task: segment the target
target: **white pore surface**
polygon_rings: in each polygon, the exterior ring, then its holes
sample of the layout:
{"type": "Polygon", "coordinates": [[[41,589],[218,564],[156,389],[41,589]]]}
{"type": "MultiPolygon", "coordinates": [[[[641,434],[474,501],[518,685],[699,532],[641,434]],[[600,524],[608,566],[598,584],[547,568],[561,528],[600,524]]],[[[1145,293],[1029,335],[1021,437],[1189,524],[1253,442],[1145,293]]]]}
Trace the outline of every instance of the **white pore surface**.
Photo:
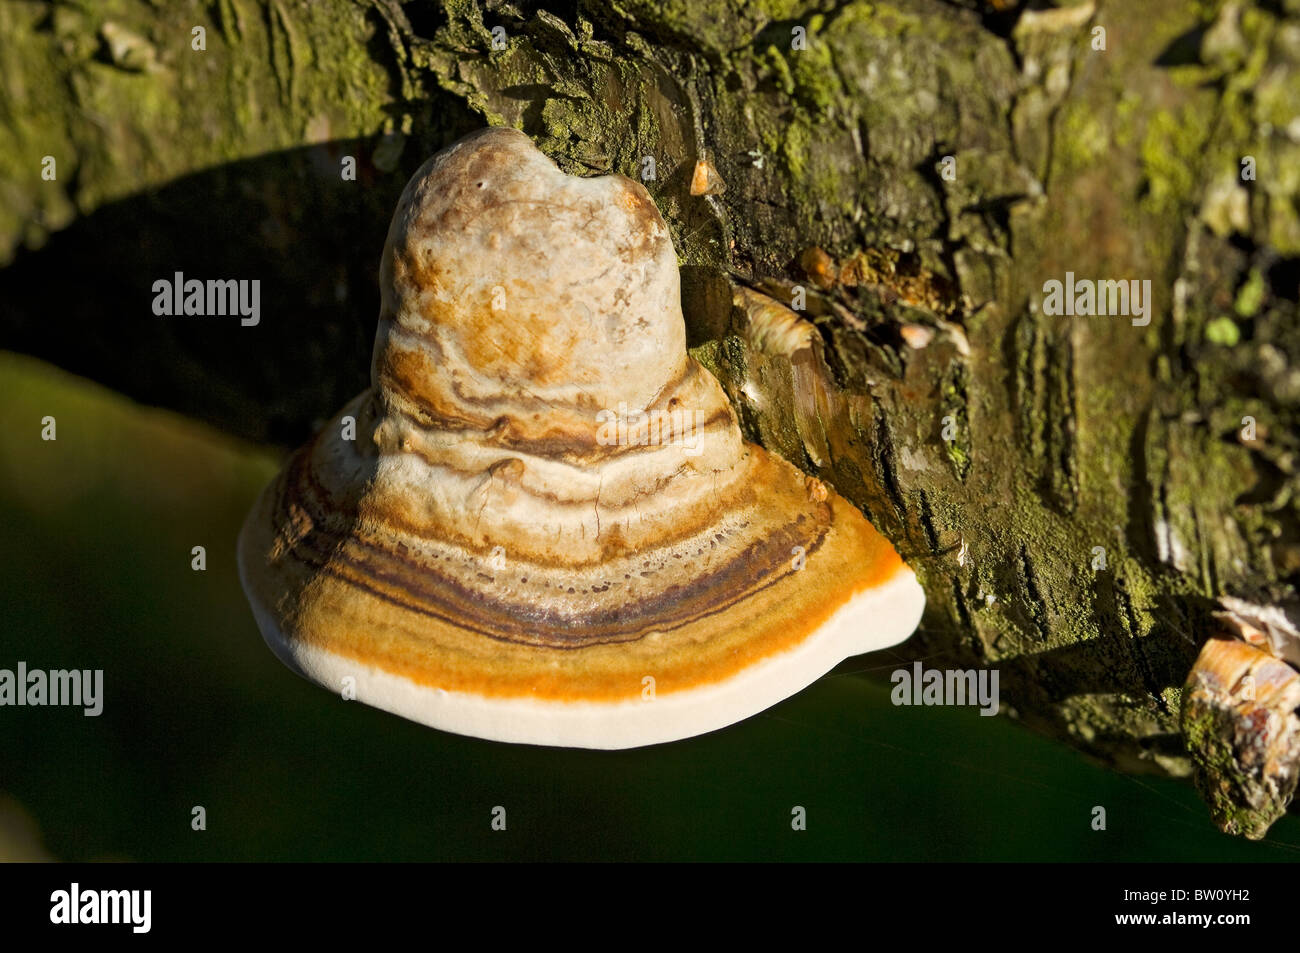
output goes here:
{"type": "Polygon", "coordinates": [[[253,608],[265,640],[283,662],[323,686],[341,694],[347,677],[355,679],[356,700],[417,722],[457,734],[505,742],[598,749],[622,749],[667,742],[713,731],[751,716],[800,691],[847,657],[896,645],[913,633],[921,618],[926,596],[912,572],[904,567],[889,583],[861,592],[829,618],[816,633],[791,650],[771,656],[717,684],[656,695],[655,699],[612,702],[565,702],[524,698],[496,698],[432,688],[320,648],[284,640],[271,617],[255,599],[253,608]]]}

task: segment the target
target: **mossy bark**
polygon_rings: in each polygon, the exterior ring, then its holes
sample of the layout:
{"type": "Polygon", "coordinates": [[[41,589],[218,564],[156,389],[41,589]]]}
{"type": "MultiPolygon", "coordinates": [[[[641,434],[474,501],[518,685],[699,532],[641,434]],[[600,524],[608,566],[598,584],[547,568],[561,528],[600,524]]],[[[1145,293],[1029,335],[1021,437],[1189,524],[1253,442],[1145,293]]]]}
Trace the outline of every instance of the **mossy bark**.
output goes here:
{"type": "Polygon", "coordinates": [[[930,601],[923,629],[896,654],[939,667],[998,666],[1005,709],[1121,769],[1187,772],[1178,718],[1182,688],[1219,594],[1281,599],[1300,583],[1300,317],[1300,3],[1157,0],[987,14],[937,0],[506,3],[487,0],[228,0],[167,4],[117,0],[0,6],[0,128],[13,146],[0,155],[0,293],[7,304],[1,345],[40,354],[140,398],[204,418],[246,437],[293,444],[364,385],[377,298],[374,270],[394,198],[427,154],[484,122],[519,126],[570,173],[618,172],[644,180],[674,232],[691,344],[725,384],[749,432],[858,503],[920,573],[930,601]],[[260,277],[265,287],[261,325],[153,318],[150,284],[177,271],[208,277],[260,277]],[[731,300],[736,284],[786,295],[801,284],[821,341],[811,362],[754,347],[731,300]],[[1067,272],[1089,279],[1150,279],[1152,321],[1045,314],[1042,284],[1067,272]],[[690,196],[689,177],[698,159],[710,159],[727,185],[720,196],[690,196]],[[851,269],[851,283],[804,274],[811,246],[851,269]],[[905,324],[932,331],[927,347],[908,346],[905,324]],[[346,156],[359,160],[357,181],[339,176],[346,156]],[[57,180],[40,177],[45,155],[57,157],[57,180]],[[206,27],[206,51],[193,50],[193,26],[206,27]]]}

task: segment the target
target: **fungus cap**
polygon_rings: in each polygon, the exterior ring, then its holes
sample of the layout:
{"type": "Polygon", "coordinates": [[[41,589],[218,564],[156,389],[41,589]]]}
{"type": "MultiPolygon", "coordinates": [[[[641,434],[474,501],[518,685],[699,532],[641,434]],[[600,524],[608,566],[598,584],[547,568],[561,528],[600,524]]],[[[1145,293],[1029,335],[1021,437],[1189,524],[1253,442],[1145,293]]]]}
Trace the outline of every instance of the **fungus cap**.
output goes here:
{"type": "Polygon", "coordinates": [[[369,389],[349,403],[265,490],[246,519],[238,547],[241,579],[266,642],[287,665],[334,691],[353,684],[357,699],[436,728],[494,740],[598,748],[632,747],[696,735],[751,716],[803,688],[848,656],[897,644],[914,631],[924,605],[923,591],[891,546],[847,501],[778,457],[744,441],[721,385],[686,352],[676,258],[667,228],[644,187],[617,175],[585,179],[562,174],[521,132],[493,128],[470,135],[427,161],[405,188],[390,229],[381,267],[383,294],[369,389]],[[355,420],[355,440],[342,437],[344,417],[355,420]]]}

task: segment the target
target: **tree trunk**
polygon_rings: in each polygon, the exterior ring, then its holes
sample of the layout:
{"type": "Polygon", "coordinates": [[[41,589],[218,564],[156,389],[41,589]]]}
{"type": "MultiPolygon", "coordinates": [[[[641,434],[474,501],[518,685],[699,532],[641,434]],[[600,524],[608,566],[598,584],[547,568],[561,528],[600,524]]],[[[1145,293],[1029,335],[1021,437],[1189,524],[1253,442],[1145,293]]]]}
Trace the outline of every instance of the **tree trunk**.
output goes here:
{"type": "Polygon", "coordinates": [[[1300,316],[1300,2],[1110,2],[1024,12],[996,3],[732,0],[512,3],[489,0],[226,0],[159,5],[118,0],[0,5],[0,126],[12,147],[0,153],[0,297],[6,308],[0,346],[35,353],[146,401],[176,409],[252,439],[294,445],[367,383],[379,254],[397,194],[424,157],[485,123],[521,127],[569,173],[622,173],[644,181],[670,226],[681,262],[690,345],[726,385],[748,434],[829,483],[862,508],[918,571],[930,601],[922,630],[893,655],[939,668],[998,667],[1005,711],[1126,771],[1188,772],[1179,719],[1184,683],[1225,593],[1271,606],[1294,596],[1300,577],[1300,316]],[[174,274],[262,279],[262,320],[153,317],[151,283],[174,274]],[[1044,282],[1074,278],[1150,280],[1149,317],[1050,314],[1044,282]],[[811,352],[761,342],[733,297],[744,286],[805,309],[818,334],[811,352]],[[705,158],[726,183],[721,195],[691,196],[689,179],[705,158]],[[42,179],[44,156],[55,157],[57,179],[42,179]],[[355,182],[340,174],[349,155],[359,163],[355,182]]]}

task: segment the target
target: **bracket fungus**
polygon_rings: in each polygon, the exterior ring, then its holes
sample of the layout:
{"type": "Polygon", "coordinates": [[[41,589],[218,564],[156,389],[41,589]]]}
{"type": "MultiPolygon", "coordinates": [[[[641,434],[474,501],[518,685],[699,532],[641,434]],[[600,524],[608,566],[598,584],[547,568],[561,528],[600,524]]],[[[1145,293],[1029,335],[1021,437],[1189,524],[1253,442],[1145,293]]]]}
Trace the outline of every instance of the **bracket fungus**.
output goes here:
{"type": "Polygon", "coordinates": [[[1194,779],[1221,830],[1253,839],[1264,838],[1270,825],[1287,811],[1300,781],[1300,677],[1295,668],[1300,638],[1295,624],[1281,605],[1258,605],[1227,595],[1219,600],[1222,609],[1213,613],[1225,632],[1206,641],[1187,678],[1181,712],[1181,728],[1194,768],[1194,779]]]}
{"type": "Polygon", "coordinates": [[[361,701],[442,730],[502,741],[621,749],[693,736],[744,719],[799,691],[848,656],[897,644],[918,625],[925,597],[912,572],[858,511],[830,489],[743,438],[720,384],[686,352],[676,255],[666,226],[645,188],[621,176],[574,178],[563,173],[520,132],[497,128],[473,133],[428,160],[406,187],[392,221],[381,265],[382,304],[371,367],[372,384],[290,460],[252,508],[238,542],[241,579],[266,642],[289,667],[335,691],[350,684],[361,701]],[[345,439],[344,417],[355,420],[355,439],[345,439]]]}

